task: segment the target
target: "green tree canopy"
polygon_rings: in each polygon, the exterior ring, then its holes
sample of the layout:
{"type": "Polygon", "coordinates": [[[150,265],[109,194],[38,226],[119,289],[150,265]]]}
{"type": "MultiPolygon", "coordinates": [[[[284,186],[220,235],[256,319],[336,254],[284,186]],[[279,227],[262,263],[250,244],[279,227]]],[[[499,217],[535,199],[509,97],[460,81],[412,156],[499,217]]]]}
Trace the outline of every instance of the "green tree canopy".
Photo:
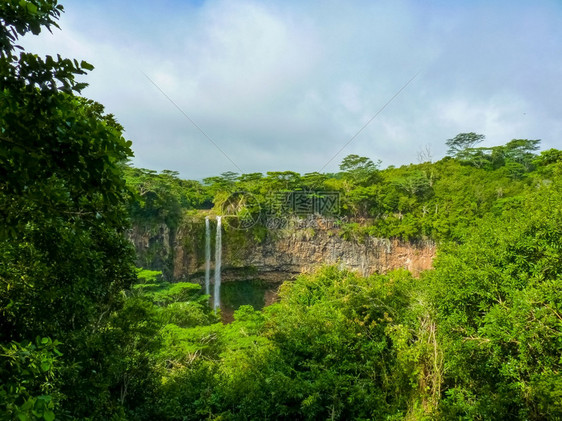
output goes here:
{"type": "Polygon", "coordinates": [[[482,142],[485,138],[485,136],[481,134],[477,134],[473,132],[468,133],[461,133],[453,138],[446,141],[446,144],[449,148],[447,152],[451,156],[455,157],[467,149],[474,148],[474,146],[482,142]]]}
{"type": "Polygon", "coordinates": [[[352,154],[345,157],[340,164],[340,169],[346,178],[355,183],[364,186],[376,182],[379,168],[380,162],[375,163],[369,158],[352,154]]]}
{"type": "MultiPolygon", "coordinates": [[[[66,394],[73,412],[79,415],[82,397],[97,394],[89,379],[92,369],[91,355],[96,352],[95,338],[107,323],[109,315],[121,305],[121,290],[129,285],[135,277],[132,265],[133,255],[131,246],[123,235],[129,221],[125,206],[130,194],[122,174],[123,163],[132,155],[131,143],[122,137],[122,128],[112,116],[105,114],[102,105],[75,95],[87,85],[77,82],[76,77],[93,68],[89,63],[60,58],[41,57],[21,50],[16,44],[20,36],[58,27],[56,22],[63,8],[54,0],[0,2],[0,172],[0,342],[36,352],[47,352],[43,347],[27,345],[39,335],[61,341],[62,389],[46,391],[39,379],[28,382],[26,395],[18,395],[18,389],[0,387],[0,396],[12,395],[11,417],[31,409],[42,411],[39,394],[49,393],[49,406],[66,394]]],[[[103,372],[104,368],[97,366],[95,370],[103,372]]],[[[21,373],[30,371],[23,366],[21,373]]]]}

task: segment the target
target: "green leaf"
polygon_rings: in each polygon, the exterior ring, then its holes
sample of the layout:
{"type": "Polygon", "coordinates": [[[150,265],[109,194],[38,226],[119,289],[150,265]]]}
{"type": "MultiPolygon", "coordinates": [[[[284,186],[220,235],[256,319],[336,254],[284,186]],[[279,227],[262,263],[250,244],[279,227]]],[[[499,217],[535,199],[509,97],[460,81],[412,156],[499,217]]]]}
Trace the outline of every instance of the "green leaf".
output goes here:
{"type": "Polygon", "coordinates": [[[94,68],[95,67],[91,64],[83,60],[82,60],[80,64],[82,68],[87,70],[92,71],[94,68]]]}
{"type": "Polygon", "coordinates": [[[49,410],[46,410],[43,415],[43,418],[47,421],[52,421],[55,419],[55,415],[53,411],[49,410]]]}
{"type": "Polygon", "coordinates": [[[27,9],[30,14],[37,14],[38,10],[37,6],[32,3],[27,3],[27,9]]]}
{"type": "Polygon", "coordinates": [[[79,92],[84,89],[88,86],[88,83],[77,83],[76,85],[75,83],[74,90],[75,90],[79,92]]]}
{"type": "Polygon", "coordinates": [[[20,410],[28,411],[34,407],[36,400],[35,398],[28,398],[20,408],[20,410]]]}

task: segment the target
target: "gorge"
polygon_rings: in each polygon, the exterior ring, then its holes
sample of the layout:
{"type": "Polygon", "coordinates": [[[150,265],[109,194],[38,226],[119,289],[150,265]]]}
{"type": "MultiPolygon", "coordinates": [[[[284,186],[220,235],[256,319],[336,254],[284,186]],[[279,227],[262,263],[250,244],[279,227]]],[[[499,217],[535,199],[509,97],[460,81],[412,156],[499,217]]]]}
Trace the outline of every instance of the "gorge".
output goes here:
{"type": "MultiPolygon", "coordinates": [[[[215,245],[215,264],[222,259],[222,279],[227,282],[251,278],[273,281],[281,281],[293,278],[301,272],[310,272],[321,264],[336,265],[357,271],[363,275],[382,273],[401,268],[409,270],[416,276],[423,270],[430,269],[437,248],[433,241],[407,241],[366,236],[348,239],[342,238],[342,230],[318,220],[313,227],[302,228],[298,226],[281,229],[237,230],[225,224],[221,255],[216,252],[219,236],[215,245]]],[[[128,235],[137,250],[137,265],[154,270],[161,270],[167,279],[176,281],[189,280],[201,283],[207,288],[208,260],[204,257],[211,255],[209,239],[209,220],[204,216],[188,217],[175,229],[163,224],[148,226],[134,226],[128,235]]]]}

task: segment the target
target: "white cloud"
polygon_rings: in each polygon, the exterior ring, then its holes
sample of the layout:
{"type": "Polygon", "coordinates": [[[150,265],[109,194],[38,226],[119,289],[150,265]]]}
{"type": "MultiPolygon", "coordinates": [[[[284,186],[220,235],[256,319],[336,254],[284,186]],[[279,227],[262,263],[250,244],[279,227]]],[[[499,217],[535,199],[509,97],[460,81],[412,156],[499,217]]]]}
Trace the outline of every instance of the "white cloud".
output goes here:
{"type": "Polygon", "coordinates": [[[87,79],[91,86],[84,93],[104,104],[125,127],[127,136],[133,140],[137,165],[157,169],[177,169],[185,177],[200,178],[236,168],[143,76],[144,72],[221,147],[245,172],[289,169],[302,172],[318,171],[419,69],[421,73],[325,170],[334,171],[345,154],[355,153],[383,160],[385,165],[416,162],[417,152],[429,143],[436,158],[445,152],[444,140],[466,130],[485,134],[489,142],[497,145],[515,137],[542,138],[545,147],[555,147],[562,133],[559,70],[562,66],[558,43],[562,36],[558,23],[562,15],[561,6],[555,2],[484,2],[458,3],[399,1],[291,1],[209,0],[197,5],[181,1],[137,2],[133,10],[127,1],[102,1],[94,3],[72,2],[61,22],[62,31],[24,42],[30,51],[57,53],[91,61],[97,68],[87,79]]]}

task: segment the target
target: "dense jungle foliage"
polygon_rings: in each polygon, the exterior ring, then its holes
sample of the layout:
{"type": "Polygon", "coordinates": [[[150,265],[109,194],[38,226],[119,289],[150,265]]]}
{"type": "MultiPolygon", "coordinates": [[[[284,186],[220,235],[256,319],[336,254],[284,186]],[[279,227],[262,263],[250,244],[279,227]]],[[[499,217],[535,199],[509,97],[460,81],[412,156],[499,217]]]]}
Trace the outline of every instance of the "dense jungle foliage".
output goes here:
{"type": "MultiPolygon", "coordinates": [[[[96,103],[78,95],[85,85],[74,78],[93,68],[90,64],[16,51],[18,37],[55,27],[62,8],[55,0],[10,1],[0,2],[0,311],[0,419],[140,419],[220,419],[527,420],[562,419],[562,152],[554,149],[540,152],[538,140],[517,139],[493,148],[478,147],[484,136],[466,132],[446,141],[450,155],[436,162],[382,169],[371,159],[352,155],[345,157],[337,174],[278,172],[263,174],[224,174],[200,182],[183,180],[172,171],[157,172],[126,166],[132,152],[119,124],[96,103]],[[279,302],[258,312],[248,305],[240,308],[231,324],[222,324],[197,284],[168,282],[157,272],[134,268],[135,253],[125,234],[131,224],[163,224],[177,228],[186,216],[219,212],[227,208],[253,216],[263,212],[271,194],[293,192],[339,192],[339,234],[354,242],[367,235],[439,241],[439,252],[433,268],[415,279],[406,270],[365,277],[332,266],[281,285],[279,302]],[[247,203],[233,192],[249,192],[257,201],[247,203]]],[[[261,219],[251,229],[263,230],[266,222],[261,219]]]]}
{"type": "MultiPolygon", "coordinates": [[[[562,159],[562,152],[552,149],[535,155],[540,141],[519,139],[497,147],[462,150],[463,155],[446,157],[435,163],[430,162],[380,169],[368,158],[350,154],[342,162],[340,172],[333,174],[310,173],[302,175],[291,171],[245,174],[227,173],[199,181],[179,179],[178,173],[166,170],[159,174],[151,170],[125,167],[126,180],[137,194],[138,200],[131,204],[131,214],[135,224],[165,224],[175,229],[184,214],[192,214],[213,207],[216,212],[248,212],[254,214],[258,225],[267,226],[268,217],[292,214],[299,217],[298,208],[278,205],[279,197],[286,197],[295,192],[310,198],[335,192],[339,201],[338,211],[326,215],[337,220],[343,230],[341,234],[356,238],[367,235],[408,240],[426,239],[443,240],[459,240],[486,215],[493,213],[497,215],[522,200],[525,194],[547,177],[548,165],[562,159]]],[[[464,133],[456,137],[464,137],[472,133],[464,133]]]]}

